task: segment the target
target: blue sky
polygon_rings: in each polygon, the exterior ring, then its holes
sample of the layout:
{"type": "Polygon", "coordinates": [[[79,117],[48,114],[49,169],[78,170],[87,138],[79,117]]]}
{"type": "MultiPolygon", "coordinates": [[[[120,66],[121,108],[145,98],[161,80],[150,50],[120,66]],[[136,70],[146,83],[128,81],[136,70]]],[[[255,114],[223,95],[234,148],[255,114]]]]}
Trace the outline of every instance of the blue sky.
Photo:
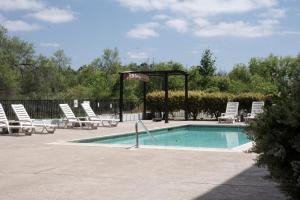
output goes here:
{"type": "Polygon", "coordinates": [[[290,55],[295,57],[300,51],[300,0],[294,0],[87,0],[0,0],[0,24],[8,29],[10,35],[15,35],[33,43],[36,48],[37,52],[49,56],[58,49],[63,49],[68,56],[72,58],[74,69],[88,63],[97,57],[101,56],[103,49],[117,47],[123,64],[134,62],[138,63],[145,62],[160,62],[173,60],[181,63],[186,67],[199,64],[202,52],[205,48],[210,48],[214,53],[217,59],[217,66],[219,70],[228,71],[237,63],[246,63],[252,57],[265,57],[271,53],[284,56],[290,55]]]}

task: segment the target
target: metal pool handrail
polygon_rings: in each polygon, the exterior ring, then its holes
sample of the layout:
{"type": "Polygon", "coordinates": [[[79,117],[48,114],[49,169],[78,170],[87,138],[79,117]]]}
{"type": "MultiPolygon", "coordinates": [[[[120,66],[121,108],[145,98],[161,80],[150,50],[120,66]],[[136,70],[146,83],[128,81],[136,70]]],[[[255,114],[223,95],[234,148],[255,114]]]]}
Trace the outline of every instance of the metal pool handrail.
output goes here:
{"type": "Polygon", "coordinates": [[[148,129],[142,121],[143,120],[138,120],[138,122],[137,120],[135,124],[136,136],[136,143],[135,148],[139,148],[139,136],[138,125],[141,124],[144,129],[149,136],[155,141],[156,140],[149,131],[148,129]]]}

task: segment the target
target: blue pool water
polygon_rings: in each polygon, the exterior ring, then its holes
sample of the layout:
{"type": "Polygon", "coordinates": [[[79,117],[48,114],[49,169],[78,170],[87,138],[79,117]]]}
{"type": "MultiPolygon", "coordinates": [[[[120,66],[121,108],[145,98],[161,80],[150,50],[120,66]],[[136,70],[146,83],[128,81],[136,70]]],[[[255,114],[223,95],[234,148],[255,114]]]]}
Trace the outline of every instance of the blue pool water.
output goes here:
{"type": "MultiPolygon", "coordinates": [[[[246,143],[250,142],[245,133],[243,128],[239,127],[226,127],[214,126],[216,127],[195,126],[187,125],[189,126],[184,126],[157,130],[151,131],[151,133],[155,139],[151,138],[147,133],[143,132],[140,133],[139,141],[140,145],[168,146],[179,147],[190,147],[221,148],[231,148],[239,146],[246,143]]],[[[77,141],[75,142],[82,143],[90,143],[113,144],[119,144],[134,145],[136,141],[135,140],[135,134],[129,134],[125,135],[112,136],[101,138],[95,138],[77,141]]]]}

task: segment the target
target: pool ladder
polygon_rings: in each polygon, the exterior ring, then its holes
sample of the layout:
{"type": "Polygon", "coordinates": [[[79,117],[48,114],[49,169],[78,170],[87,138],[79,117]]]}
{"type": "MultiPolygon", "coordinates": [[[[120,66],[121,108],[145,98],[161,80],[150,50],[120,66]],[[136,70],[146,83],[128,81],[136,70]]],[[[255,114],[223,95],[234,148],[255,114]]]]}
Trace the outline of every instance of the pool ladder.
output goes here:
{"type": "Polygon", "coordinates": [[[138,120],[138,122],[137,120],[135,124],[136,138],[136,143],[134,147],[137,148],[139,148],[139,134],[138,125],[140,124],[144,129],[149,136],[150,136],[154,141],[155,139],[149,131],[148,129],[142,121],[143,120],[138,120]]]}

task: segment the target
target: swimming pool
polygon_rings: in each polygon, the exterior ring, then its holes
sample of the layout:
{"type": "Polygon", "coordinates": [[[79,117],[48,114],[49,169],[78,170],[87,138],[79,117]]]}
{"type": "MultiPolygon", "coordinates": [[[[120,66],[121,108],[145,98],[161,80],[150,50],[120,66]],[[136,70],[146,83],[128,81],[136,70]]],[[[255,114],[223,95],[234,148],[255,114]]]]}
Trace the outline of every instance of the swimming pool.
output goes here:
{"type": "MultiPolygon", "coordinates": [[[[244,129],[241,127],[215,126],[205,126],[187,125],[185,126],[175,127],[171,128],[167,128],[150,131],[154,138],[154,139],[149,136],[146,132],[141,132],[139,136],[139,141],[140,145],[162,146],[167,147],[189,147],[198,148],[202,147],[207,148],[225,148],[230,149],[250,142],[245,133],[244,129]]],[[[113,144],[128,145],[134,145],[136,141],[135,138],[135,133],[129,134],[88,139],[76,141],[74,142],[81,143],[113,144]]]]}

